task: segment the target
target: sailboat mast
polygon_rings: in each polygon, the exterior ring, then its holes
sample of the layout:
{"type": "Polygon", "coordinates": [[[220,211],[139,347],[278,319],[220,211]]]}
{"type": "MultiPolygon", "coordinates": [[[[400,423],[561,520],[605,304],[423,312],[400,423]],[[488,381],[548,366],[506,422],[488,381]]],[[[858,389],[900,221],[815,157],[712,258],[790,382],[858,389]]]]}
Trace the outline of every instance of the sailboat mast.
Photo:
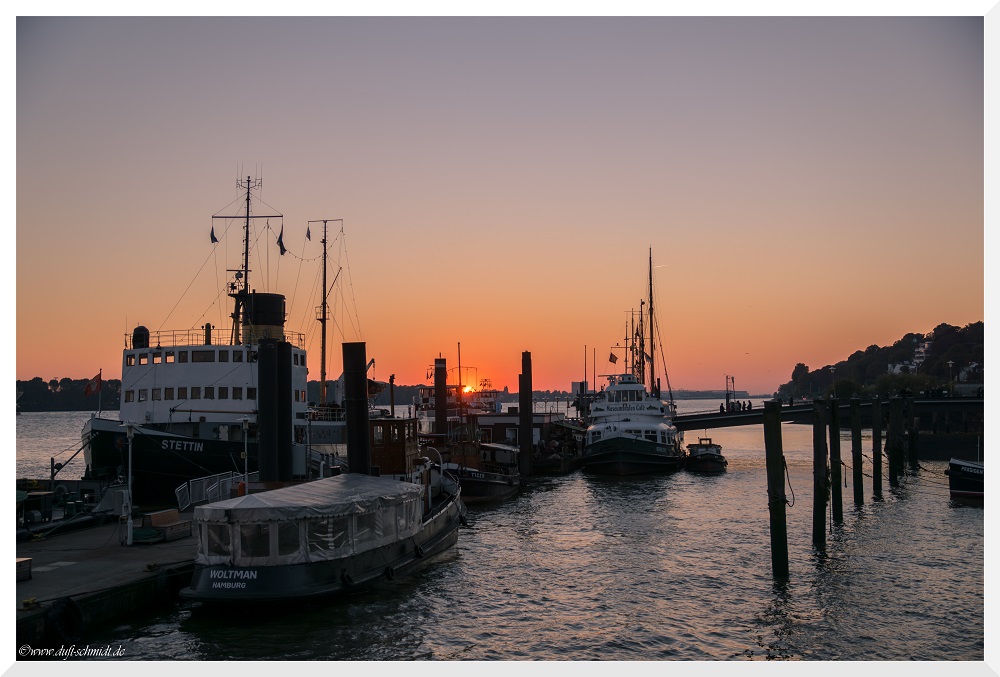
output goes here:
{"type": "Polygon", "coordinates": [[[462,382],[461,357],[461,345],[459,341],[457,344],[458,358],[458,384],[457,399],[459,418],[459,424],[460,426],[464,425],[463,413],[462,382]]]}
{"type": "MultiPolygon", "coordinates": [[[[653,286],[652,277],[652,269],[651,246],[649,252],[649,316],[650,358],[650,372],[649,387],[651,392],[656,389],[655,368],[655,355],[654,330],[653,286]]],[[[659,396],[657,391],[657,398],[659,396]]]]}

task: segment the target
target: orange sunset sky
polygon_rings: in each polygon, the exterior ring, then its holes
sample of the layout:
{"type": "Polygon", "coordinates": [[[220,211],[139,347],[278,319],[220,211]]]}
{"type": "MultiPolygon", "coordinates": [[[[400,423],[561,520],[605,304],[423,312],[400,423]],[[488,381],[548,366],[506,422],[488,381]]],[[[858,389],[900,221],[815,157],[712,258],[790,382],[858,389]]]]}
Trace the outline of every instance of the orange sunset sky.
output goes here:
{"type": "Polygon", "coordinates": [[[336,244],[331,278],[340,260],[351,311],[336,303],[328,376],[341,374],[340,342],[364,340],[377,379],[420,384],[439,353],[455,368],[460,344],[464,380],[489,378],[495,387],[517,391],[522,351],[532,352],[534,389],[564,390],[594,371],[608,374],[610,347],[623,339],[626,316],[646,295],[648,250],[652,248],[658,321],[673,389],[723,389],[727,373],[752,394],[772,393],[801,361],[814,369],[943,323],[961,326],[984,319],[984,17],[761,17],[226,18],[18,18],[16,24],[16,378],[120,378],[124,335],[139,323],[157,331],[227,324],[226,269],[239,266],[238,228],[210,219],[238,198],[237,180],[248,175],[263,179],[262,199],[284,219],[255,224],[252,287],[288,296],[288,327],[306,334],[311,379],[319,379],[317,228],[310,219],[343,219],[346,251],[336,244]],[[282,226],[288,254],[280,257],[274,239],[282,226]]]}

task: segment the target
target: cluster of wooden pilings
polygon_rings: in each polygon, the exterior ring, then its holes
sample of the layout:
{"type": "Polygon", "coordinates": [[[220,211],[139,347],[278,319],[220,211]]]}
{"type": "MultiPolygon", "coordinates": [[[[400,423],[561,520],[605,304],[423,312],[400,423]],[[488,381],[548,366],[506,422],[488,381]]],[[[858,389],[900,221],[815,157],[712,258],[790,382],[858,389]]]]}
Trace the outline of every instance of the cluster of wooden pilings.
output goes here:
{"type": "MultiPolygon", "coordinates": [[[[831,506],[831,518],[834,523],[843,522],[842,465],[840,443],[840,414],[846,407],[850,418],[853,495],[855,506],[863,505],[865,500],[861,422],[862,400],[853,397],[846,403],[839,399],[813,400],[813,431],[814,487],[812,543],[817,550],[826,551],[827,501],[831,506]]],[[[780,402],[765,402],[764,407],[764,430],[773,577],[783,579],[789,576],[786,520],[785,463],[782,448],[780,402]]],[[[889,487],[897,487],[907,461],[913,469],[917,467],[918,428],[912,398],[899,396],[888,399],[889,414],[885,448],[889,464],[889,487]]],[[[882,500],[882,483],[883,451],[882,447],[883,401],[876,399],[863,404],[871,409],[872,433],[872,500],[882,500]]]]}

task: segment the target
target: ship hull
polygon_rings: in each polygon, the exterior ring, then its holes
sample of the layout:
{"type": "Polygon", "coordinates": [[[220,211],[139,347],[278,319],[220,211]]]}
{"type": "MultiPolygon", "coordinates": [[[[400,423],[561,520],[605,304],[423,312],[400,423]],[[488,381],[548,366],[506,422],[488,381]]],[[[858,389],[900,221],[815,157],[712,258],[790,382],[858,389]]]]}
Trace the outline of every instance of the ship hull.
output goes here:
{"type": "MultiPolygon", "coordinates": [[[[242,458],[244,446],[241,441],[208,440],[168,433],[145,427],[136,427],[133,435],[131,456],[133,465],[132,478],[133,503],[143,509],[176,505],[175,490],[190,479],[228,472],[257,472],[257,444],[247,443],[247,463],[242,458]]],[[[85,452],[87,478],[111,480],[128,477],[129,455],[129,443],[124,427],[120,422],[103,419],[92,419],[84,429],[85,452]]]]}
{"type": "Polygon", "coordinates": [[[503,501],[516,495],[521,489],[522,485],[520,477],[517,473],[508,474],[483,471],[463,466],[456,468],[450,468],[450,464],[446,464],[445,468],[458,479],[461,489],[463,502],[468,505],[503,501]]]}
{"type": "MultiPolygon", "coordinates": [[[[132,442],[132,487],[133,503],[142,509],[177,506],[176,489],[190,480],[228,472],[253,473],[258,470],[258,445],[253,440],[246,443],[246,463],[243,458],[244,444],[242,440],[220,440],[172,433],[145,426],[136,426],[132,442]]],[[[129,445],[124,425],[116,420],[93,418],[84,425],[83,434],[87,470],[83,478],[126,482],[129,462],[129,445]]],[[[311,428],[312,444],[337,443],[343,440],[343,423],[314,424],[311,428]]],[[[233,435],[241,435],[237,428],[233,435]]]]}
{"type": "Polygon", "coordinates": [[[727,460],[722,456],[718,454],[700,454],[702,455],[691,456],[686,460],[684,465],[685,469],[691,472],[702,473],[720,473],[725,472],[728,464],[727,460]]]}
{"type": "Polygon", "coordinates": [[[582,465],[586,471],[600,474],[620,476],[674,472],[680,468],[682,460],[681,454],[674,447],[645,440],[622,438],[606,438],[585,447],[582,465]]]}

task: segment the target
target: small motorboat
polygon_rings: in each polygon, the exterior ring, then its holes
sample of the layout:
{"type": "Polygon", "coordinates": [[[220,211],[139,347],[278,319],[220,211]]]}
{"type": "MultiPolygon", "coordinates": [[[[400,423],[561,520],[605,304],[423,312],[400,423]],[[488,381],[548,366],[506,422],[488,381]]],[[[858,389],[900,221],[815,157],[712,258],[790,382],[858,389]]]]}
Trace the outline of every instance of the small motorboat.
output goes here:
{"type": "Polygon", "coordinates": [[[712,442],[712,438],[699,438],[698,442],[687,445],[688,454],[684,465],[685,469],[693,472],[710,473],[724,472],[728,466],[728,462],[721,452],[721,445],[712,442]]]}
{"type": "Polygon", "coordinates": [[[984,463],[951,458],[949,462],[949,466],[945,473],[949,479],[950,499],[961,502],[982,502],[984,494],[984,463]]]}

